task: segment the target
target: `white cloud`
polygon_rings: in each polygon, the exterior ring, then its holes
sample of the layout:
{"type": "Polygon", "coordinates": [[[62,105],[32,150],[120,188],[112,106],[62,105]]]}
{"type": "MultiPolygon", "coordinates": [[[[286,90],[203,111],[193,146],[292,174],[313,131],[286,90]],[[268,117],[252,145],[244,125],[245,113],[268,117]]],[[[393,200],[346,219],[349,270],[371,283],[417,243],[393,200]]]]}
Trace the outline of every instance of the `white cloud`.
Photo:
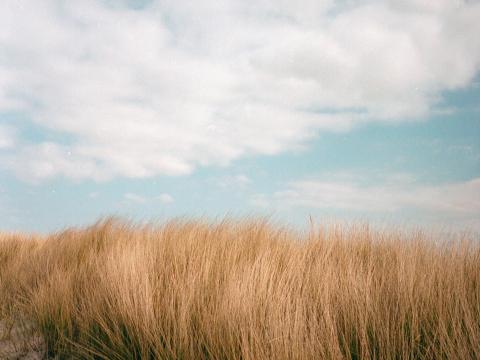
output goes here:
{"type": "Polygon", "coordinates": [[[15,144],[15,136],[14,132],[11,127],[0,125],[0,150],[3,149],[7,149],[12,148],[15,144]]]}
{"type": "Polygon", "coordinates": [[[144,197],[134,193],[125,193],[124,195],[124,199],[131,202],[142,204],[146,202],[146,200],[144,197]]]}
{"type": "Polygon", "coordinates": [[[170,194],[166,193],[161,193],[157,198],[161,203],[165,204],[169,204],[174,202],[174,199],[170,194]]]}
{"type": "Polygon", "coordinates": [[[217,184],[222,188],[244,188],[251,184],[251,179],[247,176],[243,174],[239,174],[235,175],[230,175],[224,176],[219,179],[218,178],[217,184]]]}
{"type": "Polygon", "coordinates": [[[254,154],[274,154],[296,147],[320,130],[344,130],[364,121],[399,121],[426,115],[434,108],[442,91],[468,86],[480,68],[480,21],[480,4],[476,2],[411,0],[407,2],[387,1],[252,1],[204,1],[200,2],[154,1],[143,10],[135,10],[98,1],[61,1],[5,0],[0,6],[0,111],[19,111],[28,114],[37,127],[57,130],[71,141],[59,143],[36,143],[20,145],[4,162],[18,174],[27,179],[40,179],[58,176],[101,180],[117,176],[136,177],[188,174],[198,166],[225,165],[243,156],[254,154]]]}
{"type": "Polygon", "coordinates": [[[50,142],[43,142],[39,144],[21,146],[13,157],[6,157],[5,164],[10,167],[15,169],[18,176],[28,181],[33,182],[46,178],[62,175],[75,179],[92,178],[96,180],[102,180],[108,178],[109,175],[107,169],[99,169],[94,159],[82,156],[76,153],[72,153],[71,147],[50,142]]]}

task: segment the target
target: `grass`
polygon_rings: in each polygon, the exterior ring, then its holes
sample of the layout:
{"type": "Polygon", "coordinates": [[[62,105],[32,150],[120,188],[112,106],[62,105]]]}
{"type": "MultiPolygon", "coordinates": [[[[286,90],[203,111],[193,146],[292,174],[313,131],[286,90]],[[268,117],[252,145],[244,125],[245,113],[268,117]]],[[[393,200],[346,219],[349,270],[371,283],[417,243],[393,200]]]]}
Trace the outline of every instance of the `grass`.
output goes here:
{"type": "Polygon", "coordinates": [[[0,316],[5,325],[26,322],[33,325],[25,328],[42,335],[49,356],[60,358],[115,359],[480,359],[480,249],[475,240],[460,236],[439,242],[421,233],[394,231],[374,231],[365,226],[332,226],[299,233],[260,221],[229,221],[213,224],[196,221],[174,221],[158,226],[138,226],[110,219],[83,229],[71,229],[45,237],[0,235],[0,316]]]}

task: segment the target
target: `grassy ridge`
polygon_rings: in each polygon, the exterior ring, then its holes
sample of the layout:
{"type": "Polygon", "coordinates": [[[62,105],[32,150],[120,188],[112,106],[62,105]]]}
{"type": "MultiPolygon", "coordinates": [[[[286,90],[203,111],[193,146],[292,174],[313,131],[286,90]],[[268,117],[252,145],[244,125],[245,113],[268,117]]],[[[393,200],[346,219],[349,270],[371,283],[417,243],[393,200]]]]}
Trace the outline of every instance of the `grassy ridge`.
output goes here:
{"type": "Polygon", "coordinates": [[[67,358],[134,359],[469,359],[480,358],[480,250],[477,244],[464,240],[436,243],[420,234],[370,231],[366,226],[336,227],[299,234],[259,221],[210,224],[199,222],[171,222],[158,227],[132,225],[113,220],[106,220],[85,229],[73,229],[42,238],[27,238],[11,235],[0,235],[0,315],[5,324],[28,320],[43,337],[49,354],[67,358]]]}

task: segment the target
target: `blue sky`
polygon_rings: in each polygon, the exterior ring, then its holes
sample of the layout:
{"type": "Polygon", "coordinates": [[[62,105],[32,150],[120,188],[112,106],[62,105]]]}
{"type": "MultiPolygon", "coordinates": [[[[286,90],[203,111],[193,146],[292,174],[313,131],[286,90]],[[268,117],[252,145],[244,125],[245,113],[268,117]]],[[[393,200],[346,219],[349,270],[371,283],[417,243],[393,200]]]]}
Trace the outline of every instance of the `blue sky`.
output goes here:
{"type": "Polygon", "coordinates": [[[174,1],[6,1],[0,5],[0,228],[10,230],[46,231],[93,222],[101,216],[116,214],[140,220],[165,219],[176,216],[220,218],[228,216],[260,215],[302,226],[311,215],[317,222],[339,220],[480,231],[480,42],[480,3],[469,1],[367,1],[206,1],[202,2],[174,1]]]}

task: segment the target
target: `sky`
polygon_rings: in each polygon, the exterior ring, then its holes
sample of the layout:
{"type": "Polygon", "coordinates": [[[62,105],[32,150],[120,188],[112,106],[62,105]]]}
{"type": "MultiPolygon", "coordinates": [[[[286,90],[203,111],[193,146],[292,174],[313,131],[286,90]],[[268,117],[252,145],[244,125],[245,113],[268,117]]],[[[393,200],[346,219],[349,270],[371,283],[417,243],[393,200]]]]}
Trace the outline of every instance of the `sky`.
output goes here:
{"type": "Polygon", "coordinates": [[[102,216],[117,215],[140,221],[161,221],[174,217],[219,219],[229,217],[260,216],[301,227],[313,218],[315,222],[343,221],[452,230],[480,231],[480,21],[480,1],[454,0],[296,0],[207,0],[201,1],[157,0],[81,0],[4,0],[0,2],[0,230],[47,232],[94,222],[102,216]]]}

